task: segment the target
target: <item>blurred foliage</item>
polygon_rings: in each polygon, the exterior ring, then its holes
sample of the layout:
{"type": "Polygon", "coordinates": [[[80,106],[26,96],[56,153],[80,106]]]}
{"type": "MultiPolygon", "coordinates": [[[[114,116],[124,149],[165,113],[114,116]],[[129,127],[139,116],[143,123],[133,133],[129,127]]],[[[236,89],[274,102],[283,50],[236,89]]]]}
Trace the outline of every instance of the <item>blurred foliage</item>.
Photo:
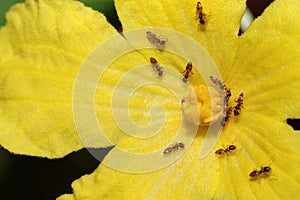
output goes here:
{"type": "Polygon", "coordinates": [[[7,11],[8,11],[10,7],[16,3],[25,1],[23,0],[0,0],[0,26],[4,25],[5,23],[5,15],[7,11]]]}
{"type": "Polygon", "coordinates": [[[110,23],[117,29],[121,28],[121,24],[118,18],[116,10],[114,4],[114,0],[79,0],[82,2],[87,6],[88,6],[104,14],[110,23]]]}
{"type": "MultiPolygon", "coordinates": [[[[121,24],[118,19],[114,5],[114,0],[79,0],[82,2],[87,6],[88,6],[102,13],[106,16],[108,20],[113,26],[117,28],[121,27],[121,24]]],[[[4,25],[5,23],[5,16],[6,12],[10,9],[10,7],[16,3],[20,2],[24,2],[26,0],[0,0],[0,26],[4,25]]]]}

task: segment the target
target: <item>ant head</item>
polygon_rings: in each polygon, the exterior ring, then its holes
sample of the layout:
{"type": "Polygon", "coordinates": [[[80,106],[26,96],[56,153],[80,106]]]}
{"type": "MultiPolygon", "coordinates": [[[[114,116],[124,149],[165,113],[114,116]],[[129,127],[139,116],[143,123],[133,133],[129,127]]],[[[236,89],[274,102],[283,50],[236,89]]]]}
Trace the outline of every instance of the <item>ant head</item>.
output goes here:
{"type": "Polygon", "coordinates": [[[156,59],[152,57],[150,57],[150,62],[153,64],[157,63],[156,59]]]}
{"type": "Polygon", "coordinates": [[[270,172],[271,170],[272,169],[268,166],[266,166],[262,168],[263,172],[270,172]]]}
{"type": "Polygon", "coordinates": [[[184,147],[184,143],[178,143],[179,148],[183,149],[184,147]]]}
{"type": "Polygon", "coordinates": [[[235,145],[231,145],[227,148],[230,150],[235,150],[236,148],[236,146],[235,145]]]}

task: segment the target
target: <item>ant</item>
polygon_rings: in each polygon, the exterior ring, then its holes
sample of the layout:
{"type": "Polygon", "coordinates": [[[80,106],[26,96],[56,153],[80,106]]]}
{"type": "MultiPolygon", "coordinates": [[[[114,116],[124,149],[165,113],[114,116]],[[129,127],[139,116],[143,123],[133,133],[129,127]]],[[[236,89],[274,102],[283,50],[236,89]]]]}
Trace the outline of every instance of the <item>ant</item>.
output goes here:
{"type": "Polygon", "coordinates": [[[146,33],[147,39],[148,37],[149,42],[155,46],[156,46],[156,48],[161,50],[164,49],[167,41],[167,39],[163,39],[159,37],[156,37],[158,36],[154,33],[150,31],[147,31],[146,33]]]}
{"type": "Polygon", "coordinates": [[[251,178],[257,178],[263,176],[261,175],[269,176],[269,174],[271,171],[271,167],[267,166],[263,166],[265,167],[261,167],[261,169],[259,170],[256,169],[252,171],[249,175],[251,178]]]}
{"type": "Polygon", "coordinates": [[[224,95],[224,104],[223,111],[225,115],[221,121],[221,125],[224,126],[227,121],[229,121],[230,115],[232,114],[233,108],[231,107],[228,108],[228,101],[229,101],[232,94],[231,93],[230,89],[226,87],[226,86],[222,81],[217,78],[213,76],[209,76],[210,80],[223,91],[224,95]]]}
{"type": "Polygon", "coordinates": [[[233,108],[232,107],[228,107],[230,108],[226,109],[226,113],[224,114],[226,114],[224,118],[223,116],[223,119],[221,121],[221,125],[224,127],[226,123],[227,122],[228,122],[232,113],[233,108]]]}
{"type": "Polygon", "coordinates": [[[210,80],[223,91],[224,91],[225,95],[227,101],[229,101],[230,96],[231,98],[231,93],[230,89],[226,87],[226,86],[222,81],[217,78],[213,76],[209,76],[210,80]]]}
{"type": "Polygon", "coordinates": [[[230,153],[236,149],[236,146],[234,145],[230,145],[225,148],[218,149],[216,152],[215,150],[215,154],[222,155],[230,153]]]}
{"type": "Polygon", "coordinates": [[[150,61],[154,70],[156,71],[159,77],[162,77],[163,75],[163,69],[158,63],[156,59],[152,57],[150,57],[150,61]]]}
{"type": "Polygon", "coordinates": [[[169,147],[168,147],[164,150],[163,154],[168,154],[172,152],[173,151],[181,149],[184,149],[184,145],[185,147],[184,143],[177,143],[173,145],[169,147]]]}
{"type": "Polygon", "coordinates": [[[217,78],[213,76],[209,76],[210,80],[224,92],[225,96],[225,103],[227,104],[232,94],[231,95],[231,91],[229,87],[228,89],[225,84],[220,80],[217,78]]]}
{"type": "MultiPolygon", "coordinates": [[[[228,110],[228,103],[230,99],[231,95],[231,93],[230,89],[226,88],[225,83],[224,86],[224,91],[225,95],[224,100],[224,113],[226,110],[226,114],[228,110]]],[[[230,115],[232,110],[231,108],[230,115]]]]}
{"type": "Polygon", "coordinates": [[[198,1],[196,5],[196,14],[198,14],[199,22],[200,24],[204,25],[206,24],[206,20],[205,17],[206,19],[206,14],[203,13],[203,8],[202,4],[198,1]]]}
{"type": "Polygon", "coordinates": [[[226,85],[225,88],[225,93],[226,101],[228,102],[231,96],[231,92],[230,89],[226,88],[226,85]]]}
{"type": "Polygon", "coordinates": [[[186,83],[188,78],[190,74],[193,74],[192,69],[192,62],[188,62],[186,66],[186,69],[182,72],[184,76],[185,77],[181,80],[186,83]]]}
{"type": "MultiPolygon", "coordinates": [[[[222,90],[224,91],[226,87],[224,83],[217,78],[213,76],[209,76],[210,80],[222,90]]],[[[230,94],[231,96],[231,93],[230,94]]]]}
{"type": "Polygon", "coordinates": [[[234,101],[238,103],[237,104],[234,108],[234,115],[237,116],[239,115],[242,107],[244,98],[244,94],[242,93],[240,93],[240,94],[236,100],[234,101]]]}

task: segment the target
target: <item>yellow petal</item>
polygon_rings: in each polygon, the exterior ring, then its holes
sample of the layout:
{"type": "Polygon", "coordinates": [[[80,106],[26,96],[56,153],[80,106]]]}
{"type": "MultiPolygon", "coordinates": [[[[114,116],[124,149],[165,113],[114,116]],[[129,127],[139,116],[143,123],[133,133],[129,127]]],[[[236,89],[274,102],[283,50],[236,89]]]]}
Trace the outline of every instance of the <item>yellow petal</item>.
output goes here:
{"type": "MultiPolygon", "coordinates": [[[[300,187],[300,175],[297,169],[300,165],[300,159],[295,155],[299,154],[300,140],[300,135],[286,124],[286,119],[300,116],[299,110],[300,108],[299,98],[300,82],[299,60],[297,56],[300,52],[300,48],[294,43],[300,39],[299,24],[299,14],[295,9],[299,3],[298,1],[276,1],[255,21],[241,38],[240,51],[233,68],[223,72],[225,80],[232,89],[234,99],[240,92],[244,93],[244,103],[240,116],[231,118],[222,135],[234,135],[233,142],[239,145],[241,149],[241,154],[245,154],[241,159],[237,159],[230,165],[227,159],[222,161],[221,165],[224,170],[220,177],[220,193],[216,193],[216,198],[224,198],[224,195],[234,196],[238,199],[252,198],[285,199],[295,198],[300,187]],[[249,173],[255,169],[259,170],[263,166],[269,166],[273,169],[270,177],[260,180],[249,181],[249,173]],[[231,185],[240,183],[239,187],[228,187],[229,183],[231,185]],[[235,170],[232,166],[239,166],[241,170],[235,170]],[[242,175],[243,173],[248,176],[247,178],[242,175]],[[245,179],[244,184],[241,176],[245,179]],[[248,174],[245,173],[248,167],[248,174]],[[264,190],[260,191],[263,186],[264,190]]],[[[231,103],[233,107],[237,103],[231,103]]]]}
{"type": "MultiPolygon", "coordinates": [[[[181,124],[181,114],[182,112],[180,102],[181,100],[189,90],[189,85],[180,80],[182,67],[186,65],[187,61],[176,55],[166,52],[161,54],[155,50],[139,50],[119,56],[109,67],[103,74],[98,84],[95,97],[97,117],[102,130],[106,137],[113,141],[117,141],[123,137],[131,137],[138,134],[137,142],[148,141],[140,138],[147,138],[159,134],[155,141],[161,141],[163,136],[169,137],[175,133],[181,124]],[[150,63],[149,58],[155,56],[160,66],[164,66],[164,71],[165,75],[159,78],[150,63]]],[[[94,61],[95,69],[101,61],[99,57],[99,52],[107,49],[99,47],[94,55],[89,58],[94,61]]],[[[200,77],[199,73],[195,73],[191,83],[200,80],[194,77],[200,77]]],[[[126,41],[122,38],[118,38],[121,40],[117,44],[125,45],[126,41]]],[[[80,111],[81,116],[90,116],[84,111],[80,111]]],[[[163,143],[171,142],[171,138],[167,139],[163,143]]],[[[88,64],[88,69],[93,64],[88,64]]],[[[98,70],[91,70],[92,73],[98,70]]],[[[152,147],[149,142],[148,146],[152,147]]],[[[85,96],[81,92],[81,96],[85,96]]]]}
{"type": "MultiPolygon", "coordinates": [[[[155,172],[140,174],[133,174],[121,172],[109,168],[102,164],[92,175],[85,176],[74,182],[72,186],[77,199],[101,199],[105,198],[116,199],[163,199],[167,197],[175,199],[209,199],[213,198],[220,199],[245,199],[249,198],[254,199],[268,198],[279,199],[278,197],[283,197],[288,199],[294,197],[299,188],[299,173],[297,172],[299,161],[294,147],[288,147],[284,146],[280,149],[269,144],[255,142],[262,138],[257,134],[254,141],[244,134],[244,128],[239,134],[238,129],[234,128],[231,135],[224,136],[224,134],[215,148],[221,148],[228,144],[233,143],[237,146],[238,150],[231,155],[217,156],[213,152],[203,160],[199,159],[198,154],[199,148],[202,144],[203,138],[198,136],[183,158],[178,160],[172,165],[155,172]],[[260,180],[251,181],[249,174],[254,168],[259,168],[265,165],[271,167],[273,171],[270,177],[260,180]],[[273,153],[270,155],[264,152],[264,148],[273,153]],[[289,187],[282,190],[282,186],[289,183],[289,187]],[[292,164],[288,164],[288,160],[293,160],[292,164]],[[287,151],[293,155],[288,157],[289,153],[284,153],[287,151]],[[265,189],[261,193],[261,187],[265,189]],[[240,140],[243,136],[244,140],[240,140]]],[[[132,140],[121,141],[122,147],[129,149],[136,145],[132,140]]],[[[159,144],[152,144],[152,147],[159,148],[159,144]]],[[[198,133],[203,133],[206,129],[201,129],[198,133]]],[[[173,152],[174,154],[169,156],[176,156],[177,152],[173,152]]],[[[255,133],[248,131],[249,135],[255,133]]]]}
{"type": "MultiPolygon", "coordinates": [[[[260,199],[264,198],[273,199],[289,199],[295,197],[300,188],[298,168],[299,168],[299,158],[297,153],[299,146],[294,146],[295,142],[283,143],[279,147],[271,145],[275,141],[280,141],[280,138],[275,138],[269,143],[265,142],[264,136],[258,135],[262,130],[265,131],[263,127],[256,126],[257,132],[248,130],[244,128],[240,130],[233,126],[228,126],[228,131],[221,136],[220,140],[216,146],[216,149],[221,148],[229,144],[235,144],[237,148],[236,152],[230,153],[228,155],[218,156],[211,152],[204,160],[200,160],[198,156],[199,148],[202,144],[204,136],[198,135],[194,142],[183,157],[171,165],[158,171],[147,173],[139,174],[120,172],[116,170],[109,168],[103,164],[90,175],[83,176],[72,184],[73,189],[76,199],[101,199],[105,198],[112,199],[165,199],[166,197],[174,199],[209,199],[213,198],[220,199],[260,199]],[[261,166],[270,166],[272,170],[271,176],[254,180],[250,179],[249,173],[255,169],[260,169],[261,166]],[[264,191],[260,191],[263,186],[264,191]]],[[[124,148],[130,149],[135,147],[139,144],[130,139],[126,139],[119,144],[124,148]]],[[[269,130],[283,130],[287,125],[282,126],[272,125],[269,130]]],[[[152,147],[160,148],[160,143],[155,143],[152,147]]],[[[207,130],[204,128],[198,131],[202,133],[207,130]]],[[[173,152],[172,156],[176,156],[177,152],[173,152]]],[[[290,132],[286,134],[294,134],[290,132]]]]}
{"type": "MultiPolygon", "coordinates": [[[[0,143],[9,150],[15,153],[47,157],[51,158],[64,156],[83,147],[77,134],[72,114],[72,98],[73,86],[79,69],[86,56],[102,41],[117,33],[106,21],[105,17],[97,12],[85,7],[79,2],[68,0],[43,0],[39,1],[29,0],[24,4],[19,4],[13,7],[7,15],[7,24],[1,29],[0,34],[1,45],[0,50],[1,54],[0,63],[1,72],[0,77],[0,143]]],[[[100,147],[106,145],[99,143],[100,147]]]]}
{"type": "Polygon", "coordinates": [[[61,196],[57,198],[55,199],[57,200],[75,200],[75,196],[72,194],[66,194],[61,196]]]}
{"type": "Polygon", "coordinates": [[[299,66],[300,64],[300,60],[295,58],[293,61],[289,62],[275,70],[271,73],[264,77],[264,80],[254,84],[250,87],[241,91],[245,91],[245,95],[247,95],[247,102],[245,98],[245,109],[251,113],[259,114],[264,116],[278,120],[280,122],[284,122],[288,118],[296,118],[300,116],[300,101],[299,103],[300,95],[300,80],[300,70],[299,66]],[[259,93],[256,91],[260,91],[259,93]]]}
{"type": "MultiPolygon", "coordinates": [[[[293,199],[298,197],[297,193],[300,189],[300,175],[299,171],[300,163],[299,153],[300,141],[300,135],[285,123],[286,117],[297,117],[299,113],[299,96],[297,92],[299,88],[299,72],[298,61],[295,56],[298,51],[295,45],[299,39],[297,26],[295,25],[295,36],[289,38],[286,34],[284,41],[293,46],[292,55],[285,55],[287,51],[280,51],[281,43],[271,44],[272,38],[268,39],[268,31],[271,31],[270,36],[276,39],[281,30],[281,25],[276,23],[278,18],[271,19],[274,13],[290,22],[289,15],[282,15],[287,5],[287,13],[294,9],[293,4],[298,5],[295,1],[279,1],[266,11],[266,16],[262,16],[259,23],[264,26],[264,19],[269,27],[277,25],[276,29],[269,28],[264,32],[265,36],[259,42],[274,46],[271,48],[260,45],[254,50],[261,53],[255,53],[253,58],[245,61],[251,60],[254,62],[241,62],[250,55],[242,51],[237,58],[230,60],[234,50],[239,48],[233,44],[234,48],[224,52],[224,63],[220,64],[222,60],[213,56],[225,77],[229,87],[231,87],[233,94],[230,105],[235,105],[234,98],[241,92],[245,93],[244,105],[239,116],[232,116],[215,147],[215,151],[233,143],[237,148],[235,152],[219,156],[212,152],[202,160],[199,159],[199,150],[203,144],[206,128],[200,128],[197,136],[182,158],[178,159],[174,164],[154,172],[141,174],[133,174],[122,172],[109,168],[103,164],[92,174],[81,178],[73,183],[74,193],[78,199],[101,199],[105,198],[118,199],[163,199],[167,198],[174,199],[293,199]],[[270,166],[272,170],[269,177],[260,177],[256,180],[251,179],[249,175],[255,168],[259,170],[263,166],[270,166]],[[264,48],[269,51],[268,63],[273,64],[264,68],[259,64],[263,56],[264,48]],[[272,60],[273,49],[276,55],[282,55],[272,60]],[[231,71],[230,67],[234,64],[235,69],[231,71]],[[255,71],[250,67],[255,65],[255,71]],[[258,81],[252,82],[256,77],[258,81]],[[236,59],[236,63],[230,62],[236,59]],[[235,64],[239,63],[240,68],[235,64]]],[[[164,24],[185,24],[178,21],[165,22],[160,24],[159,20],[162,16],[149,11],[147,6],[137,3],[136,8],[133,2],[127,1],[131,12],[127,8],[126,1],[119,5],[117,0],[117,6],[123,21],[127,19],[125,13],[138,15],[142,22],[134,20],[126,22],[130,28],[137,28],[141,26],[152,26],[156,25],[173,28],[164,24]]],[[[142,145],[136,140],[125,136],[117,145],[130,151],[146,153],[154,149],[164,147],[167,143],[164,139],[160,142],[158,138],[148,143],[143,141],[142,145]]],[[[250,44],[257,43],[257,39],[260,29],[255,28],[255,23],[240,40],[244,49],[248,49],[250,44]]],[[[212,43],[228,39],[223,37],[210,41],[212,43]]],[[[178,12],[178,7],[170,6],[170,11],[178,12]]],[[[112,150],[105,159],[109,159],[114,150],[112,150]]],[[[169,141],[173,134],[165,136],[169,141]]],[[[299,13],[294,15],[290,18],[298,18],[299,13]]],[[[174,156],[180,152],[172,152],[174,156]]],[[[119,163],[126,165],[131,163],[119,163]]],[[[295,20],[295,24],[300,20],[295,20]]]]}
{"type": "Polygon", "coordinates": [[[272,77],[272,74],[278,72],[288,66],[292,65],[296,68],[298,68],[297,62],[294,61],[300,53],[300,48],[296,41],[298,41],[300,37],[299,12],[298,8],[300,4],[300,2],[296,0],[283,0],[279,1],[276,1],[269,6],[260,17],[255,20],[241,37],[239,41],[239,50],[233,66],[224,67],[224,72],[222,72],[225,82],[230,83],[230,87],[234,87],[239,89],[248,88],[268,78],[272,77]],[[249,83],[247,85],[243,83],[249,83]]]}
{"type": "Polygon", "coordinates": [[[152,27],[150,26],[169,28],[186,34],[187,35],[195,38],[200,37],[210,37],[208,34],[216,36],[220,34],[229,35],[237,34],[240,26],[240,20],[244,11],[246,6],[244,1],[233,0],[224,2],[220,0],[210,1],[206,0],[202,0],[201,3],[203,6],[203,13],[207,15],[207,24],[202,28],[199,24],[199,19],[196,10],[197,1],[186,1],[182,0],[172,1],[156,1],[149,4],[141,0],[135,1],[131,0],[127,1],[123,0],[117,0],[115,3],[118,14],[123,25],[124,31],[142,27],[152,27]],[[205,26],[205,32],[203,29],[205,26]],[[138,20],[131,20],[136,19],[138,20]]]}
{"type": "MultiPolygon", "coordinates": [[[[221,158],[219,161],[221,172],[219,178],[219,186],[216,195],[216,199],[229,198],[233,197],[237,199],[260,199],[264,198],[271,199],[287,199],[294,198],[300,187],[300,175],[297,170],[300,165],[300,160],[297,156],[299,149],[299,134],[291,130],[287,125],[275,120],[257,115],[253,115],[246,118],[246,116],[241,116],[241,122],[243,121],[244,126],[232,126],[229,121],[227,128],[221,137],[220,141],[225,141],[222,137],[230,137],[229,134],[233,135],[231,141],[228,139],[226,144],[234,144],[239,148],[236,154],[230,158],[221,158]],[[264,166],[269,166],[272,170],[269,177],[259,177],[256,179],[250,178],[249,174],[255,169],[259,170],[264,166]],[[260,190],[264,187],[264,191],[260,190]]],[[[241,114],[249,114],[245,112],[241,114]]]]}
{"type": "MultiPolygon", "coordinates": [[[[149,3],[142,0],[116,0],[115,3],[118,14],[126,31],[131,29],[151,27],[161,27],[171,29],[182,33],[196,40],[202,46],[206,49],[222,73],[230,68],[235,61],[238,48],[238,33],[242,16],[245,11],[246,7],[245,1],[235,0],[226,1],[218,0],[213,1],[209,0],[201,0],[201,4],[203,5],[203,11],[207,16],[207,24],[204,26],[199,24],[199,20],[196,13],[196,7],[197,1],[187,1],[183,0],[169,1],[157,1],[149,3]]],[[[162,36],[168,38],[167,34],[162,36]]],[[[157,34],[160,35],[159,31],[157,34]]]]}
{"type": "MultiPolygon", "coordinates": [[[[87,175],[76,181],[72,185],[76,198],[81,199],[101,199],[105,198],[112,199],[165,199],[166,197],[174,199],[210,199],[216,188],[217,183],[215,179],[211,177],[217,175],[213,173],[216,169],[217,158],[213,156],[209,157],[209,162],[204,162],[198,159],[198,155],[197,151],[200,144],[199,141],[203,139],[198,138],[189,149],[184,158],[179,160],[171,166],[162,169],[151,173],[137,174],[124,173],[113,170],[102,164],[92,175],[87,175]],[[207,187],[202,187],[204,181],[207,187]]],[[[131,146],[131,141],[123,141],[123,145],[127,144],[127,147],[131,146]]],[[[201,131],[206,130],[203,127],[201,131]]],[[[153,145],[157,147],[160,145],[153,145]]]]}

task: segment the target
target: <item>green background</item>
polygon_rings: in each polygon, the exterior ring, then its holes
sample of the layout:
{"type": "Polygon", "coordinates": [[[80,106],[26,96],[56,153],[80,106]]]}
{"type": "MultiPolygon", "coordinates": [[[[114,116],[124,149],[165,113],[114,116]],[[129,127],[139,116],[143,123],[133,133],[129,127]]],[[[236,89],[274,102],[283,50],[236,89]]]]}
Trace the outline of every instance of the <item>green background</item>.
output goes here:
{"type": "Polygon", "coordinates": [[[0,26],[4,25],[5,21],[5,14],[13,4],[20,2],[23,2],[23,0],[0,0],[0,26]]]}
{"type": "MultiPolygon", "coordinates": [[[[117,28],[121,26],[121,25],[118,19],[115,8],[114,7],[114,1],[112,0],[79,0],[82,2],[87,6],[91,7],[96,10],[97,10],[105,15],[110,23],[115,27],[117,28]]],[[[16,4],[15,3],[23,2],[26,0],[0,0],[0,26],[3,26],[5,23],[5,15],[6,13],[12,5],[16,4]]]]}

